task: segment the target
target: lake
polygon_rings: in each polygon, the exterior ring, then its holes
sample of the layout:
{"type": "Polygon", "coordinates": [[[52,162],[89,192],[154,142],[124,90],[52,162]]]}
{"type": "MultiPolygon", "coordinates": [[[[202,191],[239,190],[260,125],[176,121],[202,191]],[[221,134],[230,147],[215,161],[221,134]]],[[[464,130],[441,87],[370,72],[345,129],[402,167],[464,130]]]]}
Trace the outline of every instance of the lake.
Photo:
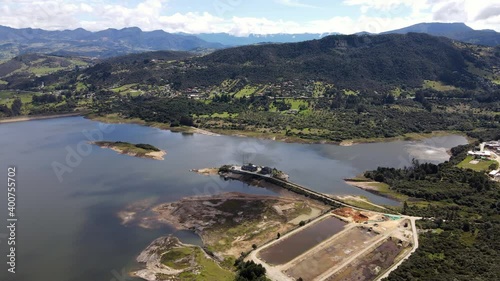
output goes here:
{"type": "MultiPolygon", "coordinates": [[[[450,148],[467,142],[466,138],[459,136],[438,137],[416,142],[401,141],[386,143],[361,144],[349,147],[315,144],[290,144],[264,140],[226,136],[213,136],[173,133],[169,131],[129,124],[108,125],[78,117],[0,124],[0,156],[1,162],[0,181],[5,184],[9,165],[17,166],[17,271],[15,275],[6,272],[7,242],[5,238],[6,227],[0,228],[0,245],[3,264],[0,274],[0,280],[80,281],[97,280],[113,281],[136,280],[125,275],[129,270],[136,267],[135,258],[149,243],[160,236],[174,233],[185,242],[199,244],[201,239],[187,230],[180,232],[168,227],[152,230],[122,226],[115,213],[129,204],[144,199],[155,198],[158,202],[173,201],[188,196],[231,191],[274,195],[274,192],[235,181],[225,181],[216,176],[202,176],[189,171],[194,168],[217,167],[224,164],[239,164],[243,161],[275,167],[289,174],[290,180],[321,192],[340,195],[353,194],[366,196],[376,203],[391,204],[395,202],[347,185],[342,180],[380,166],[402,167],[410,165],[413,158],[434,163],[446,161],[449,157],[446,151],[450,148]],[[164,161],[137,158],[118,154],[111,150],[88,145],[89,141],[101,140],[124,141],[135,143],[147,143],[167,151],[164,161]]],[[[6,200],[2,199],[0,214],[3,219],[7,216],[6,200]]],[[[5,198],[7,192],[5,187],[1,197],[5,198]]]]}

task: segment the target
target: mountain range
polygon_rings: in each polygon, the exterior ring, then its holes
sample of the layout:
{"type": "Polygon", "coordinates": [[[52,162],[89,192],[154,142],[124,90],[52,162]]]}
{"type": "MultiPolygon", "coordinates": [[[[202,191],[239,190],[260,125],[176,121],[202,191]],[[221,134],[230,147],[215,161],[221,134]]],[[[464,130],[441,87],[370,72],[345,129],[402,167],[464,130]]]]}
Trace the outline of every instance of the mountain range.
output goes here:
{"type": "Polygon", "coordinates": [[[209,43],[195,36],[174,34],[168,33],[161,30],[145,32],[140,29],[135,27],[118,30],[116,29],[108,29],[96,32],[91,32],[80,28],[75,30],[51,31],[30,28],[18,29],[2,26],[0,26],[0,59],[6,59],[14,57],[21,54],[36,53],[71,56],[82,56],[104,58],[133,53],[162,50],[174,50],[181,51],[211,49],[224,47],[218,43],[209,43]]]}
{"type": "MultiPolygon", "coordinates": [[[[202,54],[226,47],[248,45],[276,43],[293,43],[324,38],[333,34],[275,34],[267,35],[251,34],[245,37],[235,36],[224,33],[200,34],[195,35],[185,34],[174,34],[165,32],[161,30],[146,32],[136,27],[126,28],[120,30],[111,29],[95,32],[88,31],[81,28],[73,30],[51,31],[30,28],[18,29],[0,26],[0,60],[10,59],[19,55],[31,53],[70,56],[79,56],[103,58],[108,58],[133,53],[164,50],[183,51],[192,51],[202,54]]],[[[500,44],[500,33],[490,30],[475,30],[462,23],[423,23],[401,29],[382,33],[383,34],[403,34],[412,32],[425,33],[436,36],[442,36],[467,43],[490,46],[496,46],[500,44]]],[[[367,35],[366,31],[357,35],[367,35]]]]}
{"type": "Polygon", "coordinates": [[[266,35],[260,34],[251,34],[247,36],[236,36],[225,33],[203,33],[201,34],[197,34],[196,36],[208,42],[215,42],[220,43],[227,46],[237,46],[257,44],[266,43],[293,43],[306,41],[311,40],[320,39],[327,36],[332,35],[337,35],[340,33],[322,33],[324,34],[316,33],[288,34],[270,34],[266,35]]]}
{"type": "MultiPolygon", "coordinates": [[[[473,45],[458,45],[448,38],[431,36],[426,34],[410,33],[369,36],[346,35],[328,36],[321,39],[296,43],[253,45],[222,49],[207,55],[188,58],[187,54],[164,53],[159,57],[154,53],[148,54],[148,59],[144,59],[140,56],[117,60],[111,59],[82,70],[81,82],[99,87],[106,88],[129,84],[143,84],[145,80],[152,85],[170,84],[176,90],[195,88],[210,88],[230,80],[252,85],[264,85],[278,81],[294,81],[293,84],[301,84],[307,81],[321,81],[332,84],[341,89],[380,91],[397,88],[421,88],[425,81],[434,81],[459,88],[468,89],[488,89],[499,79],[496,66],[500,65],[500,47],[484,47],[473,45]],[[176,57],[186,58],[178,61],[169,60],[176,57]]],[[[38,78],[27,84],[14,78],[4,78],[10,88],[22,84],[27,87],[45,84],[65,84],[72,79],[59,75],[38,78]]]]}
{"type": "Polygon", "coordinates": [[[495,46],[500,45],[500,33],[493,30],[475,30],[471,28],[463,23],[421,23],[400,29],[382,33],[383,34],[405,34],[411,32],[424,33],[436,36],[443,36],[455,40],[467,43],[490,46],[495,46]]]}

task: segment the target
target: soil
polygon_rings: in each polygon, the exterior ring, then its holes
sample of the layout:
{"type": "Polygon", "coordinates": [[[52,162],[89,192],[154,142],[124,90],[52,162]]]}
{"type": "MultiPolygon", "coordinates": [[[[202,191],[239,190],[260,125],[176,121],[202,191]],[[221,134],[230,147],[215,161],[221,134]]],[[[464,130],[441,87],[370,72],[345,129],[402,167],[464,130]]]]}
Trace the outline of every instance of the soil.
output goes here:
{"type": "Polygon", "coordinates": [[[238,193],[225,193],[217,195],[188,197],[176,202],[166,203],[151,207],[151,203],[146,201],[133,204],[118,213],[123,222],[128,225],[134,224],[146,228],[155,228],[166,224],[171,225],[179,229],[193,230],[200,236],[204,244],[220,256],[231,256],[238,257],[242,251],[250,251],[253,244],[260,245],[275,238],[277,232],[286,233],[297,226],[289,222],[293,219],[318,208],[322,213],[329,208],[314,201],[302,198],[253,195],[238,193]]]}

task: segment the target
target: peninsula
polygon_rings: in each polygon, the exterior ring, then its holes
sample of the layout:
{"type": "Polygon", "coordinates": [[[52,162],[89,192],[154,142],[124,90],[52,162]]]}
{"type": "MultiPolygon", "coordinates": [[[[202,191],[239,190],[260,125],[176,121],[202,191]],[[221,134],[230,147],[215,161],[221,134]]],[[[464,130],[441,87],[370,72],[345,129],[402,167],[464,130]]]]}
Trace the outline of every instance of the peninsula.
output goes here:
{"type": "Polygon", "coordinates": [[[102,148],[106,148],[111,149],[121,154],[125,154],[130,156],[144,158],[148,158],[156,160],[164,160],[164,156],[166,155],[166,152],[148,144],[135,144],[124,142],[119,141],[115,142],[109,141],[99,141],[90,143],[98,146],[102,148]]]}

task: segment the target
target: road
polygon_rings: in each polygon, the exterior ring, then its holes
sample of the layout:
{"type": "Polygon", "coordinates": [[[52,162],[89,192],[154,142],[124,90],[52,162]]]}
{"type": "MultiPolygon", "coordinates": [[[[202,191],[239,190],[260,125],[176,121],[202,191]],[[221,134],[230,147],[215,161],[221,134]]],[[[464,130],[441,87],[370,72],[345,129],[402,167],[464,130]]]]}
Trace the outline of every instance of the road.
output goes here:
{"type": "MultiPolygon", "coordinates": [[[[270,177],[270,176],[242,170],[239,168],[234,167],[232,172],[256,176],[268,180],[276,181],[283,184],[296,188],[306,193],[312,194],[322,199],[324,199],[336,204],[361,211],[373,212],[373,211],[357,207],[334,199],[322,193],[317,192],[310,189],[294,183],[270,177]]],[[[282,281],[294,280],[285,275],[282,271],[289,263],[279,266],[271,266],[258,258],[257,253],[275,243],[275,240],[251,252],[247,258],[263,265],[266,269],[267,275],[271,280],[282,281]]],[[[413,239],[413,248],[408,254],[397,263],[392,266],[380,277],[376,279],[377,281],[387,277],[394,270],[398,267],[416,251],[419,245],[418,242],[418,236],[415,221],[422,218],[417,217],[401,216],[403,218],[409,219],[411,223],[413,239]]],[[[368,246],[368,248],[348,259],[339,267],[322,275],[322,276],[316,280],[323,280],[335,272],[339,269],[353,261],[357,258],[372,248],[368,246]]],[[[295,233],[303,229],[299,228],[280,238],[283,239],[295,233]]],[[[380,241],[390,236],[393,232],[383,236],[380,241]]],[[[324,219],[324,216],[322,216],[316,220],[324,219]]],[[[315,247],[321,247],[321,244],[315,247]]]]}
{"type": "Polygon", "coordinates": [[[403,258],[397,263],[395,264],[390,268],[381,276],[374,281],[378,281],[388,277],[390,273],[396,269],[398,267],[405,261],[417,250],[419,246],[417,229],[415,224],[416,220],[419,220],[423,218],[415,217],[407,217],[410,219],[411,223],[412,230],[413,236],[413,249],[403,258]]]}
{"type": "Polygon", "coordinates": [[[252,172],[241,170],[241,167],[234,167],[234,169],[230,170],[234,173],[245,174],[259,177],[266,180],[276,181],[282,184],[291,186],[291,187],[299,189],[306,193],[312,194],[335,204],[361,211],[374,212],[370,210],[361,208],[335,199],[322,193],[318,192],[292,182],[286,181],[272,177],[267,175],[263,175],[256,172],[252,172]]]}

